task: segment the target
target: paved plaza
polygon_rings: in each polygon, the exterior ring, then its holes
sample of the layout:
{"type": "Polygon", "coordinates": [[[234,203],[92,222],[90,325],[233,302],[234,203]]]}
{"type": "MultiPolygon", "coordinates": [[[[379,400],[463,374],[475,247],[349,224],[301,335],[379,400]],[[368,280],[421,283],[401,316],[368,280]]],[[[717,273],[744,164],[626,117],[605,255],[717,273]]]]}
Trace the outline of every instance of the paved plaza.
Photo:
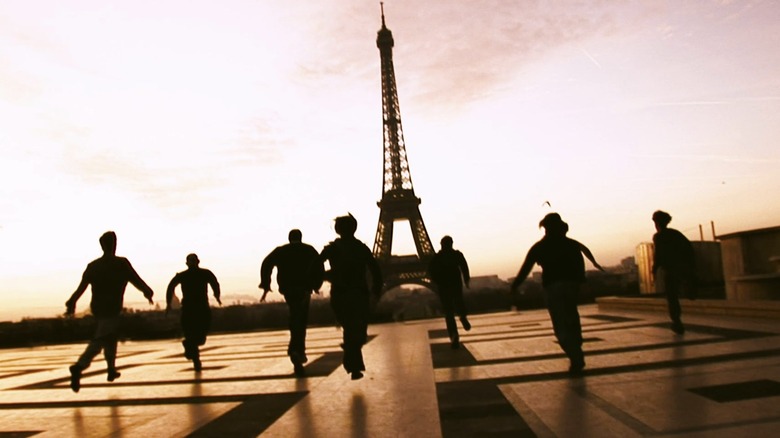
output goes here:
{"type": "Polygon", "coordinates": [[[183,355],[179,340],[120,343],[118,363],[122,376],[113,383],[106,382],[105,365],[98,360],[85,372],[79,394],[70,391],[68,368],[86,344],[0,350],[0,437],[205,436],[236,437],[467,437],[471,436],[542,437],[622,437],[647,436],[724,437],[780,436],[780,321],[772,319],[684,315],[687,331],[682,337],[671,332],[665,313],[603,310],[593,305],[581,307],[587,366],[582,378],[567,375],[568,362],[556,343],[545,310],[474,315],[472,331],[461,334],[462,348],[451,350],[442,319],[370,326],[370,342],[364,347],[367,369],[365,378],[353,382],[341,367],[341,333],[336,327],[320,327],[309,330],[307,377],[296,378],[286,354],[287,332],[275,331],[211,336],[203,351],[203,372],[195,373],[183,355]]]}

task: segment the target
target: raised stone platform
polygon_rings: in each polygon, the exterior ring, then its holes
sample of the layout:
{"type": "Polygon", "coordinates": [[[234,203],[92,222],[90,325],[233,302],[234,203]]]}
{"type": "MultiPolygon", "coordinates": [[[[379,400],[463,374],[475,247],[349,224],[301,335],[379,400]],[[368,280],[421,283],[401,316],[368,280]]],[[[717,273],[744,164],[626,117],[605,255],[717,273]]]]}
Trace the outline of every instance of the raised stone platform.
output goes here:
{"type": "Polygon", "coordinates": [[[307,378],[295,378],[286,355],[286,332],[264,332],[210,336],[203,354],[204,370],[197,375],[182,355],[179,341],[128,342],[119,346],[121,379],[109,384],[102,363],[86,371],[79,394],[69,390],[67,369],[85,345],[69,345],[0,351],[0,437],[169,436],[358,437],[463,437],[476,436],[605,437],[672,436],[701,437],[778,436],[780,427],[780,320],[685,314],[686,334],[679,337],[670,330],[665,312],[631,312],[590,306],[581,307],[587,366],[585,376],[573,379],[566,372],[568,364],[555,341],[546,311],[512,312],[472,316],[473,330],[462,334],[463,348],[450,349],[442,319],[370,326],[371,341],[365,346],[367,377],[353,382],[340,366],[341,333],[335,326],[309,330],[307,378]]]}
{"type": "MultiPolygon", "coordinates": [[[[756,318],[769,318],[780,319],[780,301],[768,300],[737,301],[729,300],[722,300],[700,299],[696,300],[680,299],[683,314],[694,314],[717,315],[756,318]]],[[[596,301],[600,310],[605,311],[620,310],[666,312],[667,308],[666,298],[626,297],[599,297],[596,301]]]]}

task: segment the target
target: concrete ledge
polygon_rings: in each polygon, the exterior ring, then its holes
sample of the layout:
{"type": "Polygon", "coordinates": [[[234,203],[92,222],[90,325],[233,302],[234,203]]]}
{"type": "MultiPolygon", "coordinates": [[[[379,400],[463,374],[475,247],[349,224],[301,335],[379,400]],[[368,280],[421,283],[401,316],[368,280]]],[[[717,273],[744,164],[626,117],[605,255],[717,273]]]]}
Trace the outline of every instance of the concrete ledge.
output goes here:
{"type": "MultiPolygon", "coordinates": [[[[680,303],[682,307],[683,313],[717,315],[744,317],[769,318],[780,319],[780,301],[768,301],[764,300],[746,301],[714,300],[703,299],[697,300],[681,299],[680,303]]],[[[601,297],[596,299],[600,311],[618,310],[667,312],[667,304],[665,298],[625,297],[601,297]]]]}
{"type": "Polygon", "coordinates": [[[739,276],[732,279],[734,285],[735,299],[741,301],[764,300],[771,300],[780,298],[780,273],[771,273],[769,274],[759,274],[739,276]]]}

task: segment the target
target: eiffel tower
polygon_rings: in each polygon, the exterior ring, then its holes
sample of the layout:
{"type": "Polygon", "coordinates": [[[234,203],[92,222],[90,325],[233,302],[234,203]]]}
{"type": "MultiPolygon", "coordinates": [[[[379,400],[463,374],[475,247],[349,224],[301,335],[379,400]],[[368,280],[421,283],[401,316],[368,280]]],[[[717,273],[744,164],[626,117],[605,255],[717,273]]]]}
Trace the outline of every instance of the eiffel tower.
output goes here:
{"type": "Polygon", "coordinates": [[[392,56],[394,42],[391,31],[387,29],[382,5],[382,26],[377,35],[377,46],[380,52],[381,65],[383,125],[384,172],[382,199],[377,204],[381,210],[373,249],[373,253],[380,265],[385,280],[384,291],[403,284],[416,284],[431,288],[431,283],[427,273],[427,265],[435,253],[419,210],[421,199],[416,196],[413,187],[405,147],[392,56]],[[417,255],[391,255],[394,226],[397,221],[408,221],[416,247],[417,255]]]}

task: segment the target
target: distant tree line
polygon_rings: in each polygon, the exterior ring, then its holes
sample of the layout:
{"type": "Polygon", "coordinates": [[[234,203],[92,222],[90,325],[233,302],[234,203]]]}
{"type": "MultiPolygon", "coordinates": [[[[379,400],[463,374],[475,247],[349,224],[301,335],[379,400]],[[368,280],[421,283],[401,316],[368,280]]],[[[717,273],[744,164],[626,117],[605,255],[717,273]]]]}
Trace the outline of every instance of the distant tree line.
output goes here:
{"type": "MultiPolygon", "coordinates": [[[[19,322],[0,322],[0,348],[28,347],[53,344],[78,343],[89,339],[94,335],[93,317],[88,314],[82,316],[67,317],[24,319],[19,322]]],[[[278,330],[287,328],[288,309],[284,302],[269,302],[246,305],[232,305],[212,308],[212,333],[223,332],[240,332],[262,330],[278,330]]],[[[172,339],[181,337],[180,310],[175,310],[166,315],[164,310],[144,310],[124,309],[120,332],[123,340],[141,340],[172,339]]],[[[310,326],[322,326],[335,324],[335,318],[326,299],[313,299],[311,303],[310,318],[310,326]]]]}
{"type": "MultiPolygon", "coordinates": [[[[19,322],[0,322],[0,348],[28,347],[53,344],[78,343],[88,340],[93,334],[93,318],[89,315],[70,318],[65,317],[25,319],[19,322]]],[[[288,308],[284,302],[266,302],[212,308],[212,333],[269,330],[285,330],[288,323],[288,308]]],[[[470,314],[488,313],[501,311],[538,309],[545,307],[542,287],[538,282],[528,280],[514,296],[505,288],[467,289],[464,298],[470,314]]],[[[426,289],[419,289],[408,293],[396,295],[387,294],[374,305],[371,317],[371,323],[385,323],[397,321],[442,317],[443,313],[437,295],[426,289]]],[[[181,337],[178,310],[166,315],[164,310],[129,310],[124,311],[121,334],[125,340],[175,339],[181,337]]],[[[633,288],[624,284],[616,286],[590,277],[581,297],[581,303],[592,303],[596,295],[624,295],[634,293],[633,288]]],[[[311,301],[309,323],[311,327],[336,325],[336,321],[328,299],[315,296],[311,301]]]]}

